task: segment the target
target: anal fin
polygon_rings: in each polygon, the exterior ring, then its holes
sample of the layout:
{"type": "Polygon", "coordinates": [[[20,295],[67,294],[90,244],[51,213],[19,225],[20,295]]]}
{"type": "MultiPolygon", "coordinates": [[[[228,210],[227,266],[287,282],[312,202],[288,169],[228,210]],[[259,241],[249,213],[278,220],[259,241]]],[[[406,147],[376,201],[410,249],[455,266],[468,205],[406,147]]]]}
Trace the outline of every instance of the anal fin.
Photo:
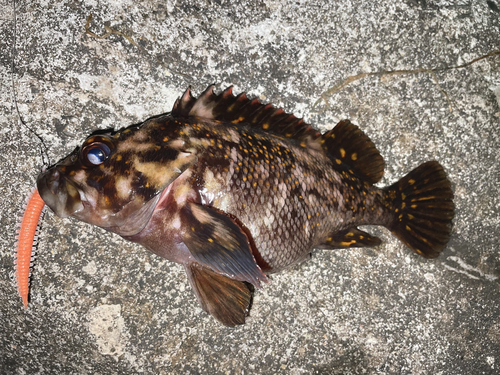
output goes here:
{"type": "Polygon", "coordinates": [[[203,310],[210,314],[225,326],[231,327],[245,323],[245,319],[248,314],[252,299],[252,294],[251,285],[230,278],[219,274],[209,269],[195,263],[193,263],[185,266],[189,281],[203,310]]]}
{"type": "Polygon", "coordinates": [[[336,233],[331,235],[326,238],[324,242],[317,246],[318,248],[323,249],[336,249],[358,247],[372,247],[377,246],[381,244],[381,240],[377,237],[373,236],[366,232],[360,230],[356,228],[351,228],[336,233]]]}

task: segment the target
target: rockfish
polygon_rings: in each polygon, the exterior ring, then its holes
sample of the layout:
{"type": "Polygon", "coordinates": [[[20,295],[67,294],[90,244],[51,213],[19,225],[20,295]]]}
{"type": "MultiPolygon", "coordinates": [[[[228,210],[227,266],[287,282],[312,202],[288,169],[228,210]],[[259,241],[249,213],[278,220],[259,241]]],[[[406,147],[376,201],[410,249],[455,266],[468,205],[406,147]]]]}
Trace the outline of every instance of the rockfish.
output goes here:
{"type": "Polygon", "coordinates": [[[378,246],[380,239],[357,228],[362,225],[380,225],[387,228],[408,247],[419,255],[429,258],[437,257],[449,241],[454,213],[453,192],[442,166],[436,161],[424,163],[394,184],[382,189],[375,186],[384,173],[384,161],[372,142],[357,126],[345,119],[323,135],[302,120],[271,105],[250,99],[243,93],[235,97],[230,87],[216,96],[211,86],[196,99],[189,88],[176,102],[171,112],[149,119],[143,123],[114,131],[94,133],[69,155],[39,175],[37,185],[41,197],[58,217],[72,217],[103,228],[142,245],[157,255],[183,265],[195,294],[203,309],[228,327],[243,324],[248,313],[254,286],[260,287],[269,280],[266,275],[277,272],[306,259],[314,248],[329,249],[378,246]]]}

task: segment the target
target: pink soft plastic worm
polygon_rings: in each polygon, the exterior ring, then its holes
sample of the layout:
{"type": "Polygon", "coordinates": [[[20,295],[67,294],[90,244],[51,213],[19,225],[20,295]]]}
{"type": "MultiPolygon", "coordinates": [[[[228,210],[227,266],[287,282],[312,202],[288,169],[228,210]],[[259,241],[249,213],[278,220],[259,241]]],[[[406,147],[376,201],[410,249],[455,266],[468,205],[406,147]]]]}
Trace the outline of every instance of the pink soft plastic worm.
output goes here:
{"type": "Polygon", "coordinates": [[[35,248],[37,244],[40,224],[43,215],[43,211],[45,204],[41,198],[37,190],[34,188],[32,194],[28,197],[22,220],[20,223],[20,228],[17,232],[19,236],[16,236],[17,242],[17,246],[15,258],[15,272],[19,295],[21,296],[25,309],[27,309],[28,303],[28,299],[31,271],[35,248]]]}

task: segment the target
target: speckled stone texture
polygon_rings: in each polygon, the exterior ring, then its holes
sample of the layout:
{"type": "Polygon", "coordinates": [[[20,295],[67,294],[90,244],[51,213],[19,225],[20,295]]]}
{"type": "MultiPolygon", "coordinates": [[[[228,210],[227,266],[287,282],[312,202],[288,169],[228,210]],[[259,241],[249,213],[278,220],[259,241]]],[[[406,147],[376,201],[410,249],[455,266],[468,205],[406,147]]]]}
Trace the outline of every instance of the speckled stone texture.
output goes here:
{"type": "Polygon", "coordinates": [[[0,0],[0,161],[1,165],[0,310],[0,374],[494,374],[500,372],[500,255],[498,233],[500,210],[500,54],[500,3],[496,0],[285,1],[275,0],[110,1],[19,1],[14,10],[13,1],[0,0]],[[450,245],[437,260],[426,260],[410,252],[385,229],[369,229],[385,241],[379,248],[314,252],[311,260],[271,277],[271,283],[256,293],[247,325],[232,329],[223,327],[199,308],[181,266],[163,260],[100,229],[46,214],[33,275],[29,309],[24,311],[13,280],[13,254],[16,224],[24,202],[43,163],[58,161],[95,129],[126,126],[170,110],[174,101],[189,84],[197,95],[213,82],[219,90],[229,85],[301,116],[323,130],[348,117],[370,136],[386,160],[386,173],[381,185],[388,185],[424,161],[436,159],[447,169],[456,195],[456,220],[450,245]],[[92,14],[89,29],[95,36],[85,33],[86,19],[92,14]]]}

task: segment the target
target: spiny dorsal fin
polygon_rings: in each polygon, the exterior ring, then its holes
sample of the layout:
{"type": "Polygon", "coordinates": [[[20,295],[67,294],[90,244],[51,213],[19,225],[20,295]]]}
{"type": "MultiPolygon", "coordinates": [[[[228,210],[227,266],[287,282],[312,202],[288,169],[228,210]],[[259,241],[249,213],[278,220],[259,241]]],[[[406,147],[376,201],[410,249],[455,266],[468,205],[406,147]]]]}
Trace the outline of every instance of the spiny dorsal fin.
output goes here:
{"type": "Polygon", "coordinates": [[[342,170],[342,165],[346,166],[354,172],[359,177],[372,184],[376,183],[382,178],[384,171],[384,161],[382,157],[371,140],[355,125],[348,120],[343,120],[334,127],[335,128],[322,135],[322,145],[325,151],[330,157],[334,163],[334,166],[338,166],[342,170]]]}
{"type": "Polygon", "coordinates": [[[298,140],[300,145],[304,147],[311,146],[317,148],[317,142],[315,142],[321,134],[313,128],[307,123],[291,114],[286,113],[283,109],[277,108],[270,104],[263,104],[257,99],[249,99],[244,92],[236,96],[232,94],[232,87],[228,88],[216,96],[213,91],[214,85],[207,88],[198,98],[193,97],[189,87],[185,92],[182,97],[177,100],[170,114],[176,117],[187,117],[194,116],[217,121],[235,123],[243,123],[255,128],[281,136],[298,140]]]}
{"type": "Polygon", "coordinates": [[[171,115],[177,117],[185,117],[189,116],[189,112],[190,112],[196,100],[193,96],[191,92],[191,87],[188,87],[182,96],[182,97],[178,98],[174,104],[173,109],[172,107],[171,115]]]}

